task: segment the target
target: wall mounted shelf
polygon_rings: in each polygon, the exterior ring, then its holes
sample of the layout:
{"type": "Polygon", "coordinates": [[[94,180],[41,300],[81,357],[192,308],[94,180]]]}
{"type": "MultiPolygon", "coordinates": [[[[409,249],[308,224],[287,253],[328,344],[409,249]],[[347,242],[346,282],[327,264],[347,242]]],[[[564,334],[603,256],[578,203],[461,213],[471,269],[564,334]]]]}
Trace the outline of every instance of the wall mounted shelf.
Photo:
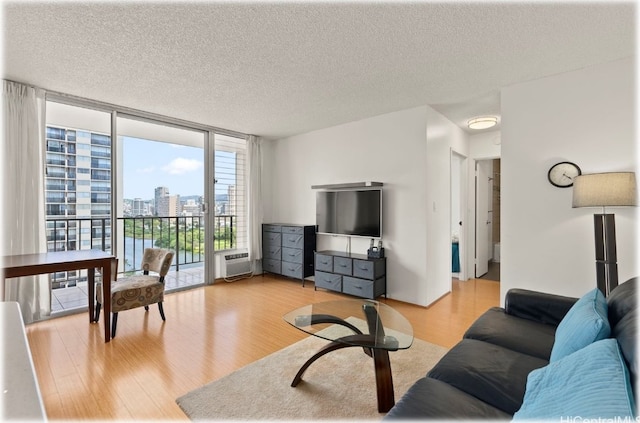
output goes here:
{"type": "Polygon", "coordinates": [[[335,184],[313,185],[310,187],[313,189],[348,189],[359,188],[380,187],[384,186],[382,182],[376,182],[368,181],[366,182],[359,182],[349,183],[335,184]]]}

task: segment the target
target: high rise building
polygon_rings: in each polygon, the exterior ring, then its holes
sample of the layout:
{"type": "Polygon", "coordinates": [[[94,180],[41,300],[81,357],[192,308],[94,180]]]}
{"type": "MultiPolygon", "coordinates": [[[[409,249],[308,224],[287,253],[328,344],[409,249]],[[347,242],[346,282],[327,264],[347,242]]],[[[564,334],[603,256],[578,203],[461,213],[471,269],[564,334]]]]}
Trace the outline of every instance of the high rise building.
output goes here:
{"type": "Polygon", "coordinates": [[[131,214],[134,216],[143,216],[147,215],[147,210],[146,203],[140,198],[134,198],[132,205],[131,214]]]}
{"type": "Polygon", "coordinates": [[[200,216],[202,215],[201,208],[201,203],[197,203],[194,199],[188,199],[187,201],[182,204],[182,210],[181,215],[186,216],[200,216]]]}
{"type": "Polygon", "coordinates": [[[180,203],[178,195],[167,195],[157,199],[156,210],[156,215],[164,217],[174,217],[179,215],[179,209],[180,203]]]}
{"type": "Polygon", "coordinates": [[[237,206],[237,197],[236,199],[237,193],[236,186],[234,185],[229,185],[227,189],[228,198],[227,207],[225,211],[226,214],[234,215],[238,213],[237,206]]]}
{"type": "Polygon", "coordinates": [[[179,195],[169,195],[169,191],[167,187],[158,187],[155,189],[154,212],[154,216],[168,217],[172,217],[180,215],[180,199],[179,195]]]}
{"type": "MultiPolygon", "coordinates": [[[[169,196],[169,191],[167,187],[161,187],[163,186],[155,188],[154,203],[154,215],[159,216],[163,216],[161,213],[159,213],[159,209],[160,199],[164,197],[169,196]]],[[[165,216],[169,216],[167,215],[163,215],[165,216]]]]}
{"type": "MultiPolygon", "coordinates": [[[[110,249],[111,179],[111,139],[109,135],[65,127],[46,126],[46,139],[45,210],[47,222],[46,229],[48,251],[59,251],[98,248],[110,249]],[[103,230],[105,243],[103,244],[103,230]]],[[[76,285],[77,281],[86,279],[86,272],[74,272],[56,273],[52,280],[53,288],[76,285]]]]}

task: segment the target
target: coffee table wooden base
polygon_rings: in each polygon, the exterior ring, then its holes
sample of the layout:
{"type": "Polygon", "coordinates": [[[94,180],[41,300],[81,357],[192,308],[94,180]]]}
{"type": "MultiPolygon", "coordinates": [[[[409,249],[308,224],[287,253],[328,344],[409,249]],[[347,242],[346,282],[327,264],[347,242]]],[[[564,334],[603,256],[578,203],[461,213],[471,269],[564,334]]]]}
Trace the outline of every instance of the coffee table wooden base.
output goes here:
{"type": "Polygon", "coordinates": [[[375,336],[358,334],[344,337],[330,343],[321,349],[304,363],[292,381],[291,386],[296,387],[302,379],[303,375],[309,366],[318,359],[328,353],[340,349],[350,347],[362,347],[365,353],[373,358],[375,371],[378,406],[378,412],[388,412],[395,404],[392,375],[390,364],[388,350],[376,348],[367,348],[367,346],[374,346],[376,341],[375,336]]]}

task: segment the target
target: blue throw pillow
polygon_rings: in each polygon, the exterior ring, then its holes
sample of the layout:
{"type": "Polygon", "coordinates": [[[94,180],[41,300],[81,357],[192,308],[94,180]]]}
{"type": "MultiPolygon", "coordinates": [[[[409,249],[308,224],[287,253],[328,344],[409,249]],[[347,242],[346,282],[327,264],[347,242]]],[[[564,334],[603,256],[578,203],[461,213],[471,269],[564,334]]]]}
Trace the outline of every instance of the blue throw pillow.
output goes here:
{"type": "Polygon", "coordinates": [[[604,339],[609,337],[611,332],[607,314],[607,305],[605,297],[599,289],[595,288],[579,299],[571,308],[559,324],[556,331],[554,344],[551,353],[549,361],[553,362],[566,356],[596,341],[604,339]]]}
{"type": "Polygon", "coordinates": [[[580,421],[588,419],[613,419],[610,421],[631,421],[635,414],[635,404],[628,369],[615,339],[606,339],[594,343],[564,358],[529,373],[522,407],[514,415],[514,420],[524,419],[557,420],[580,421]]]}

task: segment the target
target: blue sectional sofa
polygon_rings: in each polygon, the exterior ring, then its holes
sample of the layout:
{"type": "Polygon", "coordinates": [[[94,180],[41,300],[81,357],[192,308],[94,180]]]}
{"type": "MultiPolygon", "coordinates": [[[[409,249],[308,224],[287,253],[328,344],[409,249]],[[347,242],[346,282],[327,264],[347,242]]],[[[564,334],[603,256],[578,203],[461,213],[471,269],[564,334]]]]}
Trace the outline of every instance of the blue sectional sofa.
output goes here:
{"type": "Polygon", "coordinates": [[[506,295],[504,308],[491,308],[475,321],[458,344],[451,349],[424,377],[415,383],[386,415],[384,419],[502,419],[623,418],[636,416],[635,387],[638,372],[637,351],[637,277],[618,285],[606,299],[596,288],[579,299],[513,288],[506,295]]]}

